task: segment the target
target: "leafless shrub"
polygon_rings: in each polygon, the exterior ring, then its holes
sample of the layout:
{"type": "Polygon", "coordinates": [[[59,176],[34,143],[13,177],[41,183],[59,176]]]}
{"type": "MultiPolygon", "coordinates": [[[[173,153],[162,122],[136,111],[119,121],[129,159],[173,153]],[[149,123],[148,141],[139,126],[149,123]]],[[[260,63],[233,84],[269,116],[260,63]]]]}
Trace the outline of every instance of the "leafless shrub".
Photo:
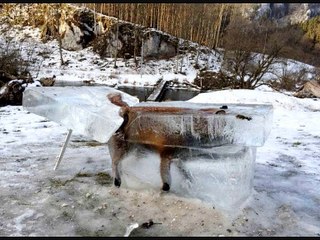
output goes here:
{"type": "Polygon", "coordinates": [[[16,44],[13,40],[12,38],[4,38],[0,48],[0,71],[2,74],[0,78],[2,81],[6,82],[6,79],[11,81],[14,76],[19,76],[24,75],[27,69],[28,65],[27,61],[24,60],[21,55],[21,44],[17,45],[16,44]]]}
{"type": "Polygon", "coordinates": [[[229,88],[236,88],[235,84],[230,77],[227,76],[220,71],[221,72],[216,72],[204,69],[199,71],[199,73],[193,82],[203,90],[215,90],[229,88]]]}
{"type": "Polygon", "coordinates": [[[270,82],[269,86],[276,90],[280,91],[283,90],[292,91],[296,91],[304,85],[304,83],[308,81],[307,75],[310,73],[306,68],[301,68],[295,71],[290,71],[285,67],[287,66],[283,66],[281,70],[281,74],[279,75],[277,79],[270,81],[270,82]]]}
{"type": "Polygon", "coordinates": [[[225,51],[223,64],[221,73],[226,77],[231,78],[235,88],[253,89],[263,85],[268,84],[265,77],[267,74],[270,76],[275,74],[275,66],[280,63],[282,63],[282,61],[279,57],[288,41],[293,41],[294,36],[283,29],[280,29],[275,26],[273,22],[267,20],[260,22],[251,22],[238,16],[236,16],[230,23],[226,30],[223,40],[225,51]]]}
{"type": "Polygon", "coordinates": [[[26,42],[28,36],[21,37],[17,38],[11,36],[13,32],[10,32],[10,26],[1,28],[0,49],[0,80],[2,85],[10,81],[15,79],[19,79],[26,80],[26,82],[33,82],[32,77],[30,73],[31,70],[35,71],[39,74],[44,58],[35,55],[37,54],[36,48],[36,44],[31,44],[26,42]]]}

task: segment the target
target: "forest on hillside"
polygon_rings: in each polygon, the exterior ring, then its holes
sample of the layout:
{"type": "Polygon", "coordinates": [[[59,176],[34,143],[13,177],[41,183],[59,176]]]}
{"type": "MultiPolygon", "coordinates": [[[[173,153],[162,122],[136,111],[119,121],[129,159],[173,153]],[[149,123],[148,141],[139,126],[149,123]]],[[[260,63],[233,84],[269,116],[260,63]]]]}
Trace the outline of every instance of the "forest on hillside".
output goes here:
{"type": "MultiPolygon", "coordinates": [[[[57,39],[59,44],[60,61],[61,65],[67,65],[68,61],[64,59],[62,49],[74,51],[91,46],[93,51],[99,54],[102,59],[106,57],[113,58],[113,68],[117,68],[117,58],[133,59],[136,70],[143,63],[153,59],[168,59],[175,57],[175,66],[174,73],[186,74],[183,70],[184,60],[183,54],[192,54],[194,59],[193,68],[198,70],[198,74],[194,82],[203,89],[219,89],[229,87],[235,89],[253,89],[265,84],[264,77],[270,73],[277,79],[267,84],[274,89],[298,90],[303,84],[308,76],[308,72],[305,68],[290,74],[283,65],[280,73],[275,70],[277,64],[286,64],[284,59],[291,59],[306,63],[315,67],[313,74],[320,77],[320,37],[319,16],[313,16],[309,20],[298,22],[294,24],[279,24],[276,16],[280,14],[274,11],[271,16],[264,14],[255,16],[253,11],[250,16],[243,14],[253,4],[170,4],[158,3],[142,4],[138,3],[126,4],[96,3],[82,4],[53,3],[49,4],[37,4],[0,4],[0,15],[8,25],[1,31],[5,35],[12,25],[39,27],[41,41],[45,43],[50,39],[57,39]],[[218,73],[209,69],[211,58],[207,56],[205,65],[199,66],[199,58],[202,48],[205,54],[212,52],[222,63],[218,73]]],[[[4,51],[1,58],[0,72],[7,77],[5,81],[18,78],[29,79],[27,72],[29,64],[22,61],[16,65],[16,56],[4,51]]],[[[6,44],[10,46],[10,36],[6,44]]]]}
{"type": "Polygon", "coordinates": [[[244,18],[242,13],[249,4],[207,3],[192,4],[184,3],[128,3],[124,4],[106,3],[83,3],[79,5],[89,8],[97,12],[118,18],[122,20],[157,29],[181,38],[193,41],[211,48],[218,48],[232,49],[242,47],[238,42],[244,42],[254,51],[270,54],[273,50],[273,44],[282,44],[280,56],[293,59],[317,66],[320,66],[320,61],[318,57],[320,53],[320,17],[316,16],[307,21],[291,25],[280,26],[274,19],[263,17],[258,21],[244,18]]]}

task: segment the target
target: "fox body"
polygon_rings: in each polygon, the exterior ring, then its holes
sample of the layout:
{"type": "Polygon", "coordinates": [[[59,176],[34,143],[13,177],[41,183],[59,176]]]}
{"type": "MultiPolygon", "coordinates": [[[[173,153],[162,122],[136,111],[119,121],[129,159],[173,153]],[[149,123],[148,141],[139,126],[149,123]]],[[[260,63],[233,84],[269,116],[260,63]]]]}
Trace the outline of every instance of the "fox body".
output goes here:
{"type": "MultiPolygon", "coordinates": [[[[167,132],[160,130],[167,127],[164,123],[160,124],[157,124],[158,134],[154,134],[154,128],[148,126],[147,122],[143,127],[134,130],[130,127],[132,123],[137,117],[139,112],[150,112],[159,114],[164,113],[174,114],[185,113],[192,110],[187,108],[167,107],[134,106],[130,107],[127,103],[123,101],[120,93],[112,93],[108,95],[108,99],[114,104],[121,107],[119,114],[124,118],[124,122],[109,140],[108,145],[112,160],[112,170],[114,178],[114,185],[120,188],[121,180],[119,169],[119,164],[129,149],[131,144],[129,140],[133,138],[137,140],[136,142],[147,145],[160,155],[160,171],[162,183],[162,191],[169,191],[171,183],[170,166],[172,159],[177,148],[168,146],[169,145],[179,145],[181,146],[188,145],[188,138],[179,134],[164,134],[167,132]]],[[[217,114],[225,114],[225,111],[221,109],[214,109],[201,109],[201,111],[217,114]]],[[[201,123],[199,123],[197,127],[201,128],[201,123]]]]}

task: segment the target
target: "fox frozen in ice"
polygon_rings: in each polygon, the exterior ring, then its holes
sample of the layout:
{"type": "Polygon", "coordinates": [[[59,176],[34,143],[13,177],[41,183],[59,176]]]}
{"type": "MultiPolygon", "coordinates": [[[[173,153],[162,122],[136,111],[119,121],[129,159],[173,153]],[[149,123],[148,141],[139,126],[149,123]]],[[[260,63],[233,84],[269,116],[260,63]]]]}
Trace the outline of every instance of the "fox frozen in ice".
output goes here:
{"type": "MultiPolygon", "coordinates": [[[[111,93],[106,97],[114,104],[120,107],[120,116],[124,118],[124,122],[109,140],[108,145],[112,161],[112,169],[114,180],[114,185],[120,188],[121,180],[119,169],[119,164],[129,149],[130,145],[128,141],[132,135],[132,129],[130,129],[130,125],[136,118],[139,111],[159,113],[181,113],[190,111],[192,109],[184,108],[157,106],[130,106],[127,103],[123,101],[120,93],[111,93]]],[[[150,147],[160,155],[160,172],[162,183],[162,191],[169,191],[171,182],[170,169],[170,165],[176,148],[166,146],[169,145],[184,145],[188,140],[184,135],[165,134],[165,131],[160,131],[162,134],[155,136],[147,126],[134,130],[134,138],[140,140],[142,143],[149,142],[148,146],[150,147]]],[[[216,108],[212,108],[208,109],[202,109],[199,111],[209,112],[213,114],[225,114],[224,110],[216,108]]],[[[165,127],[160,124],[156,126],[158,128],[165,127]]]]}

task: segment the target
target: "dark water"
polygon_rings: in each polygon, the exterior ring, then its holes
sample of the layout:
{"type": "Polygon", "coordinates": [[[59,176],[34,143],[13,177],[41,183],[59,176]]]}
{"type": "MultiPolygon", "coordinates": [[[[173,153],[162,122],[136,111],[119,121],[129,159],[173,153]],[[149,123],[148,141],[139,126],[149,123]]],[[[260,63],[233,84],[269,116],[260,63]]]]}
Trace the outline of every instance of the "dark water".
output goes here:
{"type": "Polygon", "coordinates": [[[99,86],[99,84],[86,84],[85,82],[81,81],[66,81],[58,80],[60,81],[55,81],[54,86],[57,87],[73,86],[99,86]]]}
{"type": "MultiPolygon", "coordinates": [[[[162,99],[162,101],[183,101],[188,100],[199,94],[199,92],[197,91],[193,91],[186,89],[177,89],[167,88],[164,93],[162,99]]],[[[148,87],[149,88],[144,87],[119,86],[117,89],[137,97],[141,101],[146,101],[150,94],[153,92],[154,88],[148,87]]]]}
{"type": "Polygon", "coordinates": [[[123,86],[119,86],[115,89],[117,89],[126,93],[131,94],[129,95],[135,96],[141,101],[146,101],[149,96],[153,91],[155,89],[152,87],[139,87],[123,86]]]}
{"type": "Polygon", "coordinates": [[[164,93],[163,101],[185,101],[190,99],[194,97],[200,93],[199,91],[194,91],[186,89],[169,89],[171,88],[167,89],[166,90],[164,93]]]}
{"type": "MultiPolygon", "coordinates": [[[[167,88],[164,93],[163,96],[162,101],[185,101],[190,99],[194,97],[199,94],[199,91],[194,91],[186,89],[177,89],[167,88]]],[[[150,94],[153,92],[154,88],[152,87],[143,87],[123,86],[119,86],[114,88],[134,96],[135,96],[141,101],[146,101],[150,94]]],[[[56,81],[54,86],[62,86],[60,87],[69,86],[103,86],[105,85],[97,84],[87,84],[82,81],[56,81]]]]}

